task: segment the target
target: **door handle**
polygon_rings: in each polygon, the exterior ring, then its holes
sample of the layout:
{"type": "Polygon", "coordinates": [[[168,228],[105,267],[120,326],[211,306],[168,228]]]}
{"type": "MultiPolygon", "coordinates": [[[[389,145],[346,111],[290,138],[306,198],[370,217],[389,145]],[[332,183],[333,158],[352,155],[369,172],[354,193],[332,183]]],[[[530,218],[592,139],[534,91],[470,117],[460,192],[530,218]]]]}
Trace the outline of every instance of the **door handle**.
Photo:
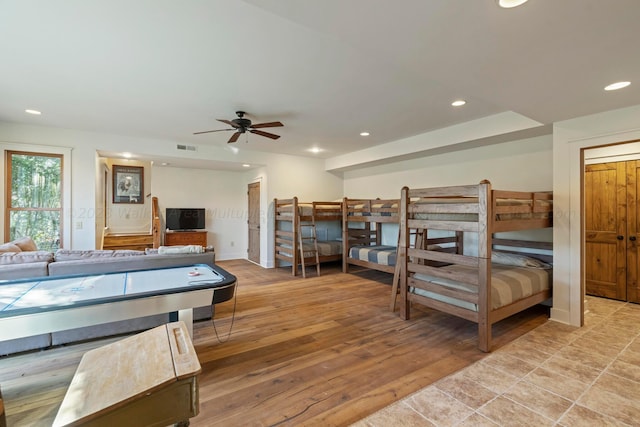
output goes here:
{"type": "Polygon", "coordinates": [[[618,235],[617,238],[617,240],[623,240],[624,238],[624,236],[620,235],[618,235]]]}
{"type": "Polygon", "coordinates": [[[631,236],[630,235],[629,240],[634,241],[636,241],[636,236],[631,236]]]}

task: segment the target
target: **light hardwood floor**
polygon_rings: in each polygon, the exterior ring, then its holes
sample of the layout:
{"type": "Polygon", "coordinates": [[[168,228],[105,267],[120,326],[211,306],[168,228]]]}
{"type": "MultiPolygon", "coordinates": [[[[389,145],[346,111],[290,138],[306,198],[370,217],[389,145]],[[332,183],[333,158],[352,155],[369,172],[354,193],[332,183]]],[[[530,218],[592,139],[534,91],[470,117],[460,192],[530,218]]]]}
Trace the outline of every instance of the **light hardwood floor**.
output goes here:
{"type": "MultiPolygon", "coordinates": [[[[357,421],[485,357],[477,348],[477,327],[473,323],[434,311],[415,309],[411,321],[402,321],[397,314],[388,311],[391,275],[367,270],[354,274],[342,274],[339,265],[323,265],[321,277],[316,277],[310,268],[307,279],[292,277],[287,269],[264,269],[245,260],[219,262],[220,266],[238,277],[237,300],[218,305],[215,317],[215,329],[210,321],[196,322],[194,329],[194,342],[203,370],[200,379],[200,414],[191,420],[191,426],[345,426],[357,421]],[[235,308],[235,317],[231,334],[227,336],[235,308]]],[[[8,426],[49,426],[52,421],[83,353],[118,338],[112,338],[8,357],[0,358],[0,387],[4,396],[8,426]]],[[[505,320],[494,327],[494,347],[499,348],[547,321],[547,309],[538,306],[505,320]]]]}

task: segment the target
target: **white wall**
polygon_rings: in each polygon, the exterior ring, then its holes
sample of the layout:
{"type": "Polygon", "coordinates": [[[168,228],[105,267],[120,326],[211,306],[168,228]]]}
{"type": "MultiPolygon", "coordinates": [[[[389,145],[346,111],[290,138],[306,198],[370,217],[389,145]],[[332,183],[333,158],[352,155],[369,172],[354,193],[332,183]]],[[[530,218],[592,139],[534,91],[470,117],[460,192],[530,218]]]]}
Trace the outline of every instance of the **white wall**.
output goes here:
{"type": "Polygon", "coordinates": [[[459,185],[479,183],[482,179],[489,179],[494,188],[514,190],[533,191],[551,190],[552,186],[552,137],[548,135],[539,137],[448,153],[354,171],[344,173],[344,195],[353,198],[399,198],[402,186],[419,188],[452,185],[459,185]]]}
{"type": "Polygon", "coordinates": [[[267,171],[269,176],[269,195],[272,203],[274,198],[290,198],[297,196],[299,200],[305,202],[339,200],[343,197],[342,193],[343,189],[342,178],[325,171],[325,160],[311,158],[288,156],[279,156],[269,160],[267,171]]]}
{"type": "Polygon", "coordinates": [[[109,180],[109,169],[107,165],[107,159],[99,157],[96,152],[95,159],[95,205],[94,209],[95,215],[95,222],[94,226],[95,234],[95,247],[98,248],[102,247],[102,237],[107,223],[106,219],[108,191],[107,184],[109,180]]]}
{"type": "Polygon", "coordinates": [[[234,172],[154,166],[152,172],[151,193],[158,198],[162,224],[164,228],[165,208],[206,208],[206,216],[205,227],[208,233],[207,237],[208,245],[214,246],[217,260],[246,258],[247,238],[247,208],[246,185],[242,172],[234,172]]]}
{"type": "MultiPolygon", "coordinates": [[[[96,156],[97,151],[118,152],[131,152],[152,157],[181,158],[267,165],[257,170],[233,173],[229,172],[179,169],[176,175],[197,176],[199,183],[208,182],[209,186],[185,188],[175,184],[176,197],[184,197],[190,206],[200,200],[198,191],[207,193],[209,188],[218,188],[218,194],[227,195],[222,205],[215,205],[218,220],[212,222],[212,242],[221,241],[216,249],[220,256],[232,258],[246,258],[247,239],[246,222],[239,228],[239,218],[247,213],[247,184],[260,178],[262,192],[261,203],[264,214],[261,230],[261,265],[268,266],[273,255],[269,249],[270,223],[267,217],[270,205],[274,197],[291,197],[295,195],[312,199],[339,199],[342,194],[342,183],[341,179],[325,171],[323,160],[301,157],[276,155],[265,153],[229,150],[227,146],[217,147],[205,144],[196,146],[196,151],[178,150],[175,141],[151,139],[76,130],[0,122],[0,148],[23,150],[31,149],[47,152],[65,152],[65,196],[65,208],[64,247],[70,249],[94,249],[99,242],[102,225],[103,207],[100,202],[103,195],[103,176],[98,170],[102,163],[96,156]],[[231,229],[218,230],[216,224],[228,224],[231,229]]],[[[174,188],[161,173],[159,178],[164,184],[155,185],[155,174],[151,178],[151,191],[162,193],[161,204],[174,188]]],[[[160,168],[148,168],[155,172],[160,168]]]]}
{"type": "MultiPolygon", "coordinates": [[[[475,184],[484,179],[490,179],[493,188],[522,191],[550,191],[553,185],[552,168],[552,135],[538,137],[442,154],[348,172],[344,174],[344,193],[349,198],[399,198],[403,186],[418,188],[457,185],[475,184]]],[[[398,227],[394,224],[385,224],[383,228],[383,244],[395,245],[398,237],[398,227]]],[[[519,237],[529,236],[546,241],[552,241],[551,230],[538,230],[519,233],[519,237]]],[[[466,243],[469,255],[474,253],[473,236],[466,243]]]]}
{"type": "Polygon", "coordinates": [[[618,145],[593,148],[584,150],[584,165],[612,162],[621,162],[640,159],[640,142],[631,142],[618,145]]]}
{"type": "Polygon", "coordinates": [[[581,202],[581,178],[583,173],[582,164],[583,149],[640,139],[640,105],[627,108],[579,118],[554,124],[553,141],[554,189],[554,302],[552,310],[552,318],[577,326],[581,325],[583,321],[582,304],[584,296],[583,278],[581,276],[583,254],[581,227],[581,217],[583,210],[581,202]]]}
{"type": "Polygon", "coordinates": [[[266,264],[261,261],[262,266],[274,267],[273,241],[274,237],[273,202],[274,198],[287,199],[297,196],[300,202],[325,201],[341,200],[343,196],[343,182],[342,178],[325,171],[325,161],[319,159],[289,156],[277,156],[269,159],[268,166],[261,172],[264,176],[268,176],[268,191],[266,195],[266,200],[262,201],[264,210],[266,205],[266,226],[262,226],[261,241],[265,246],[261,247],[261,260],[266,255],[266,264]]]}
{"type": "MultiPolygon", "coordinates": [[[[152,229],[152,197],[146,195],[153,195],[150,186],[152,179],[151,162],[147,162],[124,159],[106,159],[106,165],[108,169],[106,188],[107,224],[109,234],[140,234],[151,233],[152,229]],[[113,203],[113,193],[114,189],[113,172],[113,165],[143,167],[142,198],[142,203],[113,203]]],[[[100,177],[100,181],[96,188],[103,187],[102,177],[100,177]]],[[[99,200],[101,196],[97,191],[95,199],[99,200]]],[[[101,220],[97,214],[96,223],[101,220]]],[[[102,212],[98,210],[97,213],[102,212]]]]}

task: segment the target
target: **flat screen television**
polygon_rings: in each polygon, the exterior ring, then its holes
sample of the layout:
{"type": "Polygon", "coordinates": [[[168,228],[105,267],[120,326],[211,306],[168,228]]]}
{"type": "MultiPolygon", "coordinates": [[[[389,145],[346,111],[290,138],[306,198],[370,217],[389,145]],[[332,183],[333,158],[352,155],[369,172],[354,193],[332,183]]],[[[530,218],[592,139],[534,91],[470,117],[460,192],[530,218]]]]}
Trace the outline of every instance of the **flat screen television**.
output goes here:
{"type": "Polygon", "coordinates": [[[205,208],[166,208],[166,214],[165,218],[166,222],[166,228],[173,231],[185,231],[205,229],[205,208]]]}

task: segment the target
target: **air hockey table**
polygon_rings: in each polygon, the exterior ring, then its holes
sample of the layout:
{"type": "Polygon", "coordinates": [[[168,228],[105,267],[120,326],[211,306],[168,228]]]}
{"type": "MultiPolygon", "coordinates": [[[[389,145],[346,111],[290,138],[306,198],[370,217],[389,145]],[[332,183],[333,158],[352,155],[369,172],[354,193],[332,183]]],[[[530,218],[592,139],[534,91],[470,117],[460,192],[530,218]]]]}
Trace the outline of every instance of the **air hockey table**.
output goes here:
{"type": "Polygon", "coordinates": [[[164,313],[178,313],[171,320],[182,320],[187,327],[189,334],[193,335],[193,308],[215,303],[216,292],[233,295],[236,284],[235,276],[216,266],[199,264],[188,266],[91,275],[76,275],[0,281],[0,341],[94,325],[164,313]]]}

